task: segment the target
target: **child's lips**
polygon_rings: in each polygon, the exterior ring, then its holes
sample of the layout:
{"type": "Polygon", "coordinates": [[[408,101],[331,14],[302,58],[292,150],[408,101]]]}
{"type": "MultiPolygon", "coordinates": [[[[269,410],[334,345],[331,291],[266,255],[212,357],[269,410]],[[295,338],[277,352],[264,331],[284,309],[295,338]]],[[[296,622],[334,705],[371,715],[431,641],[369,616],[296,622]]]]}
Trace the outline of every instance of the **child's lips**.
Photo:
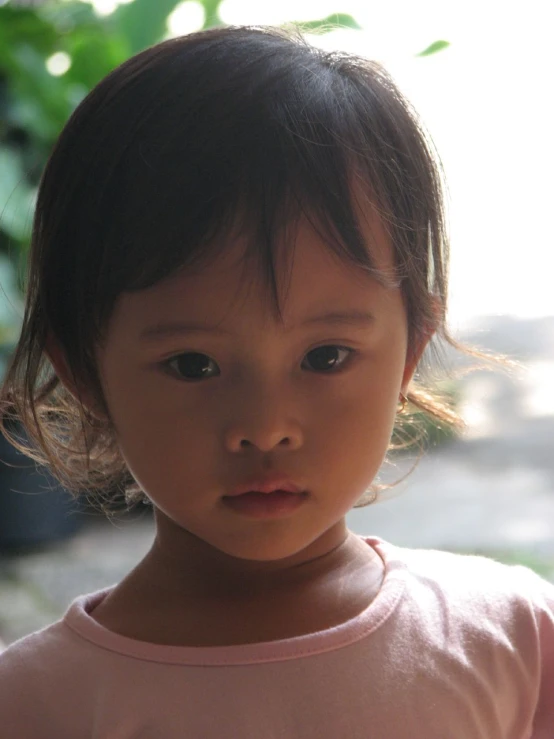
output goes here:
{"type": "Polygon", "coordinates": [[[250,493],[271,494],[278,492],[293,494],[300,494],[304,492],[301,487],[291,480],[274,474],[275,475],[261,477],[251,480],[242,485],[236,487],[231,492],[224,496],[225,498],[239,496],[250,493]]]}
{"type": "Polygon", "coordinates": [[[299,508],[308,497],[308,492],[293,492],[282,490],[276,490],[271,492],[248,491],[244,493],[222,497],[224,504],[234,511],[252,518],[260,518],[279,517],[292,512],[299,508]]]}
{"type": "Polygon", "coordinates": [[[236,487],[230,493],[223,496],[223,502],[227,507],[236,512],[252,518],[264,518],[279,517],[292,512],[301,506],[308,497],[308,492],[304,490],[295,482],[286,476],[275,473],[274,474],[252,478],[244,484],[236,487]]]}

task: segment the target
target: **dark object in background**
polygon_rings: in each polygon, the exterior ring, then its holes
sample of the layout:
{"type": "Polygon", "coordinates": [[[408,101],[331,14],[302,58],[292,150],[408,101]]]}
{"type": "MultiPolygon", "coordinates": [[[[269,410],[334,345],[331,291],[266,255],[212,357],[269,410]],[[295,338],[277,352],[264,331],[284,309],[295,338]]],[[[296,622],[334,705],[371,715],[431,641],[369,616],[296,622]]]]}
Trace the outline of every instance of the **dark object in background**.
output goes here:
{"type": "MultiPolygon", "coordinates": [[[[49,473],[47,469],[38,465],[32,460],[20,452],[0,434],[0,552],[10,552],[36,548],[71,536],[78,532],[83,522],[82,505],[66,491],[59,484],[49,473]]],[[[23,435],[23,431],[17,427],[17,435],[23,435]]]]}

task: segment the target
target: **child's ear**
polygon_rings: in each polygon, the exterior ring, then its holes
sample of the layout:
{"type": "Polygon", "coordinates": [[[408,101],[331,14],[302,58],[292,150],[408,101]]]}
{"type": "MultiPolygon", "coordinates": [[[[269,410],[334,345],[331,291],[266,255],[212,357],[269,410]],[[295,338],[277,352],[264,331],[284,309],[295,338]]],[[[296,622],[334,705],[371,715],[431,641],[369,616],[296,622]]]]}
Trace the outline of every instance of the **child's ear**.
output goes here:
{"type": "Polygon", "coordinates": [[[422,332],[416,340],[414,345],[409,347],[402,379],[401,392],[404,396],[407,396],[408,388],[422,356],[430,341],[435,333],[435,327],[430,327],[422,332]]]}
{"type": "Polygon", "coordinates": [[[402,380],[401,393],[407,397],[408,388],[422,356],[430,341],[444,321],[445,307],[444,301],[438,295],[429,295],[430,301],[431,317],[427,319],[422,327],[418,327],[418,331],[413,331],[415,338],[411,340],[411,343],[408,349],[405,367],[402,380]]]}

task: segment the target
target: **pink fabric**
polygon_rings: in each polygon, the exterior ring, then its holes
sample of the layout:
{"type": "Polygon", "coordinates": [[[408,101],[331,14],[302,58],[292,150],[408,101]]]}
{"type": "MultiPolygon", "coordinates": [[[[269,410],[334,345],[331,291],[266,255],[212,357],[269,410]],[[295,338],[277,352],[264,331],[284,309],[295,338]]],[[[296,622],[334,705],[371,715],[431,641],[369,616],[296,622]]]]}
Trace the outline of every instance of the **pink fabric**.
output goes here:
{"type": "Polygon", "coordinates": [[[176,648],[137,642],[107,631],[87,615],[107,591],[83,596],[72,603],[63,620],[12,645],[0,657],[0,734],[11,739],[168,739],[188,737],[207,739],[363,739],[420,739],[554,739],[554,587],[524,567],[509,567],[484,558],[396,547],[378,538],[364,539],[385,560],[386,572],[380,594],[358,617],[329,630],[287,640],[231,647],[176,648]]]}

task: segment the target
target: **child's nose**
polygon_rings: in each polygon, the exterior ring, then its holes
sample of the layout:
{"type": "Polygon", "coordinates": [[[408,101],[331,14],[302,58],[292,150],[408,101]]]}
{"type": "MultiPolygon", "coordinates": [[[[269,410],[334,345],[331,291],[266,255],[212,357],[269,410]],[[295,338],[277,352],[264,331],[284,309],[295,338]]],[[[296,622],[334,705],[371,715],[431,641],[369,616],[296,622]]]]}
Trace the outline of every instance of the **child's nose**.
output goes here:
{"type": "Polygon", "coordinates": [[[281,433],[240,433],[229,433],[226,445],[229,451],[238,452],[253,447],[257,448],[259,451],[267,453],[278,448],[294,450],[300,447],[299,438],[297,434],[282,435],[281,433]]]}
{"type": "Polygon", "coordinates": [[[277,393],[256,393],[251,389],[247,397],[241,400],[237,398],[237,404],[234,408],[234,413],[224,432],[225,444],[228,451],[237,452],[254,447],[263,452],[268,452],[279,449],[292,451],[301,447],[303,443],[303,432],[300,421],[295,419],[290,404],[277,393]]]}

